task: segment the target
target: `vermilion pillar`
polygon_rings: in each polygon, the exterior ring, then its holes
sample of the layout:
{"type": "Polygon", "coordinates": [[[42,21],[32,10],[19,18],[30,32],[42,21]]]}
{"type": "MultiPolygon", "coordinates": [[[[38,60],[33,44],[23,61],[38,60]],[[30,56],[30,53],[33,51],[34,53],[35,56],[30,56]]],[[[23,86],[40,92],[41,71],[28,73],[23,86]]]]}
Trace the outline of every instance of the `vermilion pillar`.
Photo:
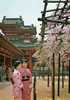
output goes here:
{"type": "Polygon", "coordinates": [[[11,58],[5,57],[5,62],[4,60],[6,71],[6,80],[9,80],[9,68],[13,67],[12,66],[12,62],[11,58]]]}
{"type": "Polygon", "coordinates": [[[32,54],[30,53],[28,61],[28,65],[30,70],[32,71],[32,54]]]}

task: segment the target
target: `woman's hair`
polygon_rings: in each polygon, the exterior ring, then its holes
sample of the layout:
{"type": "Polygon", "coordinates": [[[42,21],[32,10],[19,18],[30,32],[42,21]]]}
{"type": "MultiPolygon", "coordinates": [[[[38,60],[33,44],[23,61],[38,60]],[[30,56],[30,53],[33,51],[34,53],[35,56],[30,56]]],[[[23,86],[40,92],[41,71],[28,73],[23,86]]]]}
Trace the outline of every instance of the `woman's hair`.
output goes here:
{"type": "Polygon", "coordinates": [[[15,68],[20,64],[24,63],[21,61],[16,61],[14,67],[15,65],[15,68]]]}

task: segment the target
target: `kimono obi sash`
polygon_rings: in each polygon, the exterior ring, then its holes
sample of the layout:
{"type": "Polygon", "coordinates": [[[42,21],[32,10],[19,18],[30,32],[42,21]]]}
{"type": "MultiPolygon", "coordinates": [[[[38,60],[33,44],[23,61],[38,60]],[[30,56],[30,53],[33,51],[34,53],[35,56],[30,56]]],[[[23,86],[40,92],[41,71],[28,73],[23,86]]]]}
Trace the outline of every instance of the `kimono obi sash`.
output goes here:
{"type": "Polygon", "coordinates": [[[22,81],[29,81],[30,77],[31,76],[26,75],[24,76],[22,76],[22,81]]]}

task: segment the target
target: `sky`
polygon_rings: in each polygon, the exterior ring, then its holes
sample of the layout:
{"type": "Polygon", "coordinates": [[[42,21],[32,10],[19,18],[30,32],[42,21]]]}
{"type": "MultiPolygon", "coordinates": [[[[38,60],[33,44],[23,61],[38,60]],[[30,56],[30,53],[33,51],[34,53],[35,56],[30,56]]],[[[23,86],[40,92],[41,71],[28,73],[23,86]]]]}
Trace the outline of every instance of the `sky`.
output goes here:
{"type": "MultiPolygon", "coordinates": [[[[39,34],[41,31],[41,24],[40,26],[41,22],[38,21],[39,16],[41,18],[42,17],[41,12],[42,10],[43,12],[44,6],[43,0],[0,0],[0,21],[2,21],[4,15],[5,16],[11,18],[19,18],[17,17],[22,16],[23,20],[24,20],[24,24],[26,25],[30,25],[34,24],[35,27],[36,25],[37,33],[37,37],[40,38],[39,34]]],[[[55,5],[53,4],[49,4],[47,7],[47,11],[48,9],[52,9],[56,8],[56,3],[55,5]]],[[[50,13],[46,14],[48,15],[52,14],[50,13]]]]}
{"type": "Polygon", "coordinates": [[[40,31],[40,21],[39,23],[37,19],[40,17],[41,17],[41,11],[43,8],[43,0],[0,0],[0,22],[2,20],[3,16],[10,17],[15,17],[13,18],[17,17],[22,16],[23,20],[24,20],[24,24],[27,25],[29,25],[34,24],[37,28],[37,33],[41,32],[40,31]]]}

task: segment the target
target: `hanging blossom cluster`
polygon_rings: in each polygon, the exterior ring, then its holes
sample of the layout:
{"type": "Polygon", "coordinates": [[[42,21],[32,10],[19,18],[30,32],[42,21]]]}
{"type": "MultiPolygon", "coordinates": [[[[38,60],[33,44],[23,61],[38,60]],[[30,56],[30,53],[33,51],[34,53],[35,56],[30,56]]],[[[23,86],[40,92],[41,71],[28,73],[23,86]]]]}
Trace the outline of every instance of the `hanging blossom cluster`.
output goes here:
{"type": "MultiPolygon", "coordinates": [[[[69,46],[70,42],[70,25],[67,25],[62,28],[64,29],[61,29],[61,26],[56,26],[55,28],[51,28],[51,29],[46,31],[48,34],[47,42],[45,44],[46,53],[47,55],[45,56],[50,57],[51,57],[51,53],[59,53],[62,55],[60,56],[65,55],[66,55],[67,51],[69,54],[70,50],[70,44],[69,46]],[[59,35],[59,33],[60,33],[60,34],[59,35]]],[[[44,51],[43,50],[43,52],[44,52],[44,51]]]]}
{"type": "MultiPolygon", "coordinates": [[[[44,42],[41,52],[37,54],[39,58],[40,63],[42,61],[43,62],[44,61],[48,64],[49,64],[50,67],[52,63],[52,54],[55,53],[56,57],[56,59],[58,59],[58,56],[57,56],[59,52],[61,54],[62,60],[65,59],[67,59],[67,56],[66,56],[68,52],[68,56],[70,52],[70,26],[68,25],[67,25],[62,28],[64,29],[61,29],[61,26],[56,26],[56,27],[52,29],[51,27],[51,29],[47,28],[50,29],[45,31],[48,33],[46,42],[44,42]],[[62,34],[59,34],[60,33],[62,34]]],[[[55,63],[57,63],[57,60],[56,61],[55,63]]]]}
{"type": "Polygon", "coordinates": [[[69,58],[70,52],[70,25],[67,25],[62,28],[61,29],[61,25],[59,26],[55,26],[57,27],[52,28],[54,25],[52,22],[52,26],[50,23],[49,27],[45,29],[46,34],[47,33],[46,37],[47,35],[47,38],[45,42],[43,43],[43,47],[41,48],[42,49],[37,52],[39,53],[36,53],[36,57],[38,57],[40,64],[42,62],[46,62],[48,66],[51,66],[52,64],[52,54],[55,53],[56,57],[56,61],[55,62],[57,66],[58,61],[57,63],[58,59],[58,53],[60,53],[62,61],[63,60],[67,60],[68,56],[69,58]],[[50,29],[50,24],[51,26],[51,27],[50,29]]]}

